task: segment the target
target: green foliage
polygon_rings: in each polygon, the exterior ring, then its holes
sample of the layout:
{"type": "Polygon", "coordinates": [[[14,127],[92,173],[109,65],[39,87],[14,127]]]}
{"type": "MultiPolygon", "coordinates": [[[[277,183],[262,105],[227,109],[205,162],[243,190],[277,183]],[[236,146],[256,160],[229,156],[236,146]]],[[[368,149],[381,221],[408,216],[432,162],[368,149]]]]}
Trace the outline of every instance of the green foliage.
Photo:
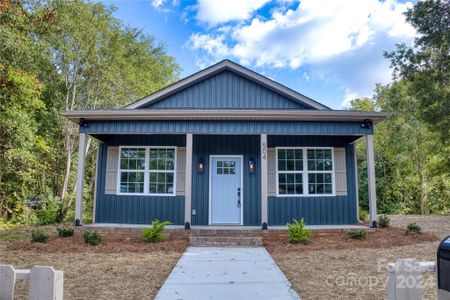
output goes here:
{"type": "Polygon", "coordinates": [[[33,230],[31,234],[31,238],[32,242],[43,243],[47,242],[49,235],[41,230],[33,230]]]}
{"type": "MultiPolygon", "coordinates": [[[[76,175],[72,162],[76,162],[77,131],[75,126],[61,117],[60,112],[66,110],[119,108],[171,83],[179,76],[179,67],[160,42],[139,30],[126,26],[114,16],[114,8],[103,4],[89,1],[35,1],[27,0],[21,1],[5,0],[0,3],[0,199],[0,223],[29,224],[36,217],[38,225],[63,221],[73,213],[76,175]],[[47,199],[48,195],[59,195],[58,209],[51,200],[46,207],[35,214],[28,209],[26,200],[29,196],[47,199]]],[[[85,184],[86,213],[92,213],[92,199],[96,150],[97,145],[91,142],[86,155],[85,184]]]]}
{"type": "Polygon", "coordinates": [[[408,224],[406,228],[406,233],[409,234],[414,233],[419,234],[423,231],[422,230],[421,226],[414,222],[409,224],[408,224]]]}
{"type": "Polygon", "coordinates": [[[395,78],[408,81],[411,85],[411,90],[415,97],[418,112],[417,116],[426,123],[431,131],[439,136],[447,154],[443,161],[444,167],[448,170],[450,166],[449,148],[450,144],[450,107],[449,103],[450,95],[450,21],[450,0],[427,0],[418,2],[406,12],[406,21],[415,28],[418,33],[413,46],[409,47],[404,44],[398,45],[394,52],[384,54],[391,60],[395,78]]]}
{"type": "Polygon", "coordinates": [[[86,244],[90,245],[95,246],[101,243],[102,239],[101,234],[95,231],[86,231],[84,232],[83,233],[83,237],[86,244]]]}
{"type": "MultiPolygon", "coordinates": [[[[439,140],[439,136],[429,130],[427,126],[419,117],[418,104],[410,83],[406,81],[401,81],[385,86],[377,86],[375,99],[366,98],[358,99],[352,102],[352,109],[359,110],[368,108],[378,111],[387,111],[392,113],[391,117],[383,123],[377,125],[375,132],[375,168],[377,180],[377,203],[379,212],[387,214],[400,213],[410,214],[415,213],[444,213],[449,211],[450,203],[450,178],[448,170],[441,168],[447,154],[439,140]]],[[[357,149],[360,201],[360,207],[368,210],[367,177],[367,168],[365,156],[365,143],[358,143],[357,149]]]]}
{"type": "Polygon", "coordinates": [[[298,220],[294,219],[292,223],[287,224],[288,228],[288,232],[289,242],[295,244],[300,243],[305,244],[309,243],[310,235],[311,237],[312,231],[309,229],[305,228],[305,223],[303,217],[299,223],[298,220]]]}
{"type": "Polygon", "coordinates": [[[369,215],[368,211],[364,209],[360,208],[359,211],[359,220],[363,222],[365,222],[367,219],[369,215]]]}
{"type": "Polygon", "coordinates": [[[365,229],[361,229],[359,230],[351,230],[347,231],[348,236],[352,239],[356,239],[361,240],[367,239],[366,238],[367,233],[365,229]]]}
{"type": "Polygon", "coordinates": [[[61,221],[59,213],[60,213],[61,203],[59,197],[57,197],[49,196],[46,200],[42,202],[41,208],[37,210],[37,221],[39,225],[47,225],[57,223],[61,221]]]}
{"type": "Polygon", "coordinates": [[[152,223],[152,227],[150,228],[143,228],[143,240],[146,242],[154,243],[159,242],[165,239],[165,234],[164,230],[165,226],[171,224],[171,223],[167,221],[161,222],[157,220],[153,220],[152,223]]]}
{"type": "Polygon", "coordinates": [[[381,228],[385,228],[389,227],[390,223],[390,218],[388,216],[384,215],[380,215],[378,219],[378,224],[381,228]]]}
{"type": "Polygon", "coordinates": [[[57,229],[59,237],[69,237],[74,235],[74,229],[72,228],[66,227],[62,227],[57,229]]]}

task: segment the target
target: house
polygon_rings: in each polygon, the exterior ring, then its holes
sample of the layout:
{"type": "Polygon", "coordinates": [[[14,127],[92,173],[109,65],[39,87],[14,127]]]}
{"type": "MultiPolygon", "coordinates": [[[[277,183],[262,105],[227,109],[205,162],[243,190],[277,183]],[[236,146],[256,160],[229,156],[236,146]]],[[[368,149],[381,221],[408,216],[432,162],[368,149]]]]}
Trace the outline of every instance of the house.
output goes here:
{"type": "MultiPolygon", "coordinates": [[[[355,144],[364,138],[367,147],[368,179],[371,225],[376,226],[376,201],[373,142],[374,125],[387,117],[387,113],[334,110],[227,59],[158,91],[119,110],[64,111],[63,116],[79,124],[79,153],[84,154],[88,135],[100,142],[97,159],[94,223],[148,224],[154,219],[165,220],[187,227],[201,225],[228,225],[263,226],[284,225],[291,220],[304,218],[307,224],[354,224],[358,222],[358,197],[355,144]]],[[[84,155],[79,155],[77,172],[76,225],[82,225],[82,200],[84,168],[84,155]]]]}

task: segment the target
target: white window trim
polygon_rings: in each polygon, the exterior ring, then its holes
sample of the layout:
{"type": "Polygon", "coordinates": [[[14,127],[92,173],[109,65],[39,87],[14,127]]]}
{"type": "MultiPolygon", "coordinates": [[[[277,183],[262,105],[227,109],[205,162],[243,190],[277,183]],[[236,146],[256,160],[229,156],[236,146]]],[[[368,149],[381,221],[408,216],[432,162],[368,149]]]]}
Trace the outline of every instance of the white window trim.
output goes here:
{"type": "MultiPolygon", "coordinates": [[[[119,150],[117,172],[117,176],[116,195],[120,195],[133,196],[166,196],[171,197],[176,196],[176,190],[177,160],[177,146],[119,146],[119,150]],[[126,193],[120,192],[120,188],[121,172],[127,172],[127,170],[121,170],[120,166],[121,154],[121,149],[126,148],[145,149],[145,169],[143,170],[144,174],[144,193],[126,193]],[[150,149],[174,149],[174,171],[160,170],[150,170],[149,165],[150,163],[149,158],[150,149]],[[173,193],[168,194],[162,193],[149,193],[149,175],[151,171],[167,173],[174,173],[174,182],[173,193]]],[[[141,170],[128,170],[129,173],[134,171],[141,172],[141,170]]]]}
{"type": "Polygon", "coordinates": [[[334,147],[275,147],[275,151],[276,153],[275,157],[276,161],[276,197],[336,197],[335,171],[335,166],[334,147]],[[303,160],[303,171],[279,171],[278,164],[278,149],[298,150],[302,150],[303,160]],[[332,156],[332,170],[328,171],[309,171],[307,168],[307,150],[313,150],[318,149],[331,150],[332,156]],[[311,173],[331,173],[332,177],[332,194],[309,194],[309,188],[308,174],[311,173]],[[303,194],[279,194],[279,173],[284,173],[282,174],[290,173],[292,174],[301,173],[302,175],[303,194]]]}

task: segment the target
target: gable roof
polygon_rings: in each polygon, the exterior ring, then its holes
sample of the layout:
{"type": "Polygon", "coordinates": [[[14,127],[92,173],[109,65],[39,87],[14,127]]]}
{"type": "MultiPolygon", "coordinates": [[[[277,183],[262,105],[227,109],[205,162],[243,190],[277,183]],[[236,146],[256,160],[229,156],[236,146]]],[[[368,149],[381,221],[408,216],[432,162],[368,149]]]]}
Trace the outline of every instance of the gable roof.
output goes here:
{"type": "Polygon", "coordinates": [[[125,109],[137,109],[146,107],[155,103],[188,87],[223,71],[228,70],[252,81],[271,90],[300,104],[308,108],[320,110],[331,110],[328,107],[287,87],[272,80],[260,74],[250,70],[229,60],[224,60],[220,62],[183,79],[133,103],[125,107],[125,109]]]}

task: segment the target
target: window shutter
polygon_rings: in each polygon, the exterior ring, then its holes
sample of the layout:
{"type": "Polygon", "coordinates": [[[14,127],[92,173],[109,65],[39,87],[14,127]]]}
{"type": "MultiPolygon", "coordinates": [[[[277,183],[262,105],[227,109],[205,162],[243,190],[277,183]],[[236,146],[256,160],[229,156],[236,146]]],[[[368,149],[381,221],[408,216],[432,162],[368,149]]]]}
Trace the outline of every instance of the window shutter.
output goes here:
{"type": "Polygon", "coordinates": [[[269,148],[267,149],[268,169],[268,174],[267,179],[268,181],[267,186],[268,196],[276,196],[276,149],[274,148],[269,148]]]}
{"type": "Polygon", "coordinates": [[[182,147],[178,147],[177,150],[176,157],[177,161],[176,172],[176,195],[179,196],[184,196],[185,194],[185,182],[186,168],[185,170],[186,164],[186,148],[182,147]]]}
{"type": "Polygon", "coordinates": [[[336,195],[339,196],[346,196],[347,194],[346,170],[345,149],[346,148],[334,148],[335,174],[335,183],[336,195]]]}
{"type": "Polygon", "coordinates": [[[119,147],[108,147],[107,150],[106,177],[105,175],[105,194],[116,194],[117,192],[117,178],[118,174],[119,152],[119,147]]]}

